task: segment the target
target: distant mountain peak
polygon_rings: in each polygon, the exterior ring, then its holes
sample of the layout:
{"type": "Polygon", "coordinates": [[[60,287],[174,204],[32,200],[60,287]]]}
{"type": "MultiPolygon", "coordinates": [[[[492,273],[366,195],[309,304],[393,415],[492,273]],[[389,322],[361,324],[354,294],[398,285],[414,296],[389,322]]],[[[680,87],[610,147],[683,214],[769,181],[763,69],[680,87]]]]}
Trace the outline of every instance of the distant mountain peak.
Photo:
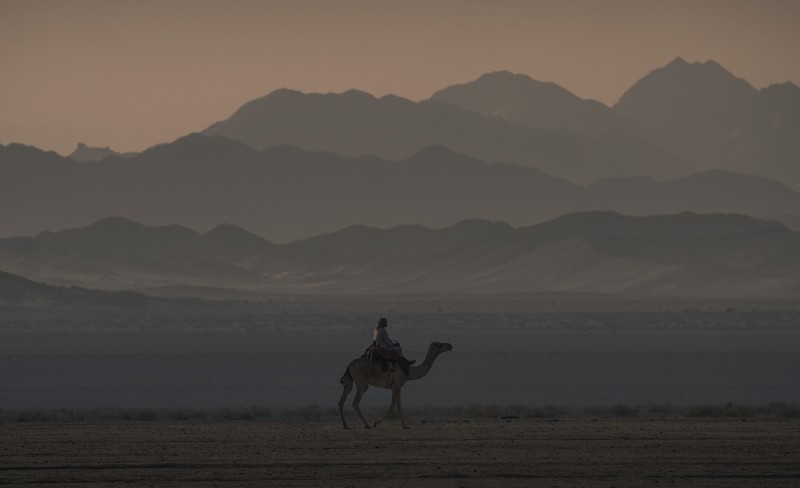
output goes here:
{"type": "Polygon", "coordinates": [[[681,58],[677,58],[665,66],[655,69],[643,77],[624,93],[614,108],[616,112],[635,122],[637,128],[645,138],[656,142],[669,151],[701,165],[707,165],[727,138],[743,109],[759,93],[745,80],[737,77],[713,60],[689,63],[681,58]]]}
{"type": "Polygon", "coordinates": [[[87,229],[100,230],[98,229],[109,230],[134,229],[144,229],[146,226],[125,217],[113,216],[96,221],[84,228],[87,229]]]}
{"type": "Polygon", "coordinates": [[[286,97],[292,97],[303,96],[306,94],[301,91],[289,88],[283,87],[274,90],[262,98],[271,97],[275,98],[286,97]]]}
{"type": "Polygon", "coordinates": [[[517,73],[512,72],[509,70],[497,70],[482,74],[479,78],[489,78],[491,77],[508,78],[520,76],[528,77],[525,75],[521,75],[517,73]]]}
{"type": "Polygon", "coordinates": [[[60,232],[84,232],[86,231],[99,232],[106,234],[122,234],[136,232],[134,233],[153,231],[168,231],[189,234],[198,234],[192,229],[177,224],[159,225],[153,226],[142,224],[125,217],[116,216],[112,216],[97,221],[81,229],[69,229],[60,232]]]}
{"type": "Polygon", "coordinates": [[[513,80],[527,80],[536,81],[526,74],[516,73],[506,70],[499,70],[482,74],[477,80],[506,80],[504,81],[513,80]]]}
{"type": "Polygon", "coordinates": [[[441,98],[449,92],[459,88],[463,89],[473,85],[480,86],[488,86],[497,89],[511,89],[528,91],[530,94],[535,90],[552,90],[575,97],[575,95],[557,84],[552,82],[537,80],[526,74],[520,73],[516,73],[506,70],[500,70],[482,74],[476,79],[470,82],[463,84],[454,85],[439,91],[432,98],[441,98]]]}
{"type": "Polygon", "coordinates": [[[117,153],[113,151],[108,147],[91,147],[82,142],[78,142],[76,149],[67,156],[71,159],[78,162],[88,162],[99,161],[109,156],[116,155],[117,153]]]}
{"type": "Polygon", "coordinates": [[[622,120],[610,108],[599,102],[580,98],[565,88],[553,82],[536,80],[525,74],[518,74],[505,70],[482,74],[479,78],[467,83],[450,86],[434,93],[431,99],[453,105],[485,115],[501,118],[516,124],[537,128],[564,130],[585,134],[593,137],[620,131],[624,125],[622,120]]]}
{"type": "Polygon", "coordinates": [[[721,71],[730,74],[723,66],[713,59],[709,59],[705,61],[701,61],[687,62],[683,57],[678,56],[661,68],[667,70],[673,69],[692,70],[708,70],[706,71],[714,70],[721,71]]]}
{"type": "Polygon", "coordinates": [[[144,231],[148,228],[144,225],[139,223],[125,217],[114,216],[101,219],[81,228],[71,228],[58,231],[43,231],[36,236],[37,239],[49,239],[62,235],[90,233],[94,234],[115,235],[127,235],[144,231]]]}
{"type": "Polygon", "coordinates": [[[734,84],[738,85],[740,89],[754,91],[756,90],[745,80],[734,75],[717,62],[710,59],[703,62],[687,62],[682,57],[677,57],[665,66],[655,69],[638,81],[623,97],[639,85],[647,83],[653,83],[657,80],[664,80],[660,82],[673,85],[677,84],[705,82],[713,85],[721,83],[734,84]]]}
{"type": "Polygon", "coordinates": [[[768,96],[783,97],[796,97],[800,96],[800,87],[789,80],[785,82],[772,84],[760,90],[761,93],[768,96]]]}
{"type": "Polygon", "coordinates": [[[238,226],[232,224],[226,223],[220,223],[207,233],[230,232],[247,232],[246,230],[238,226]]]}
{"type": "Polygon", "coordinates": [[[360,99],[372,101],[377,99],[375,96],[367,92],[361,90],[355,89],[350,89],[340,94],[342,96],[347,98],[356,99],[360,99]]]}
{"type": "Polygon", "coordinates": [[[416,103],[408,99],[399,96],[394,94],[388,94],[379,98],[378,101],[385,105],[390,104],[408,106],[412,106],[416,105],[416,103]]]}
{"type": "Polygon", "coordinates": [[[728,72],[721,64],[716,61],[712,59],[709,59],[702,63],[703,66],[716,69],[720,69],[726,72],[728,72]]]}
{"type": "Polygon", "coordinates": [[[274,100],[294,100],[302,98],[315,97],[338,97],[347,99],[366,100],[371,101],[376,100],[375,96],[365,91],[353,88],[340,93],[330,92],[305,92],[288,88],[280,88],[271,92],[267,95],[247,103],[243,107],[253,103],[274,100]]]}
{"type": "Polygon", "coordinates": [[[718,62],[712,59],[708,59],[704,61],[696,61],[690,62],[679,56],[668,63],[661,69],[675,68],[682,69],[706,69],[721,70],[727,73],[728,71],[718,62]]]}
{"type": "Polygon", "coordinates": [[[689,63],[685,61],[682,57],[678,56],[671,61],[666,65],[667,67],[671,66],[675,67],[682,66],[688,66],[689,63]]]}

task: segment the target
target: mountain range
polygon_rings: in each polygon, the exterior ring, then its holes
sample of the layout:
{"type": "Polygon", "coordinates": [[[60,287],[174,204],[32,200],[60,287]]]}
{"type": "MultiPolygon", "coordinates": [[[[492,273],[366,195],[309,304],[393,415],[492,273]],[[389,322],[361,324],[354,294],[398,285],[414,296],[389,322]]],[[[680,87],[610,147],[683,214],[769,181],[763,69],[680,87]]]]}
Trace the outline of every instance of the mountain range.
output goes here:
{"type": "Polygon", "coordinates": [[[473,218],[505,221],[514,226],[529,225],[575,211],[609,210],[638,215],[681,212],[732,212],[796,223],[800,210],[800,195],[781,184],[765,178],[715,170],[661,182],[643,177],[603,179],[589,185],[579,185],[524,166],[486,162],[453,152],[442,146],[431,146],[401,161],[387,161],[372,157],[351,158],[327,152],[310,152],[286,145],[259,150],[219,136],[210,137],[194,134],[168,144],[156,146],[130,158],[109,157],[99,162],[80,163],[27,146],[13,145],[0,147],[0,237],[28,235],[44,230],[83,226],[110,215],[124,217],[155,226],[176,222],[205,231],[223,222],[239,226],[282,243],[359,224],[382,227],[413,223],[438,227],[473,218]]]}
{"type": "MultiPolygon", "coordinates": [[[[612,108],[595,101],[582,99],[553,83],[543,83],[524,75],[501,72],[487,74],[470,83],[452,86],[435,93],[432,99],[530,127],[563,129],[593,137],[601,142],[623,138],[616,147],[641,146],[644,141],[673,155],[697,169],[724,169],[770,177],[800,190],[800,87],[790,82],[775,84],[759,90],[713,61],[688,63],[680,57],[649,73],[627,90],[612,108]]],[[[644,146],[638,157],[647,158],[653,147],[644,146]]],[[[638,175],[656,177],[660,175],[643,171],[638,175]]]]}
{"type": "Polygon", "coordinates": [[[203,234],[181,226],[148,227],[122,218],[104,219],[85,228],[0,240],[0,269],[38,281],[111,290],[134,290],[152,294],[171,287],[186,289],[212,287],[250,292],[303,294],[506,293],[550,291],[696,297],[720,297],[783,298],[800,296],[800,234],[776,223],[734,214],[681,214],[641,217],[624,216],[613,212],[584,212],[566,215],[538,225],[516,228],[501,222],[470,220],[437,230],[412,224],[385,229],[356,226],[283,245],[268,242],[242,229],[226,224],[203,234]]]}
{"type": "MultiPolygon", "coordinates": [[[[489,162],[501,162],[533,167],[548,174],[584,185],[608,177],[642,176],[657,179],[670,179],[706,169],[724,169],[773,178],[797,189],[800,183],[800,88],[789,81],[757,90],[745,80],[738,78],[714,61],[688,63],[680,57],[639,79],[613,107],[578,97],[554,83],[535,80],[525,75],[502,72],[488,73],[471,82],[444,88],[427,100],[415,102],[392,95],[379,98],[354,89],[340,94],[307,94],[284,88],[244,104],[231,115],[201,132],[206,135],[221,135],[259,150],[278,145],[292,145],[305,150],[328,151],[353,158],[368,155],[390,160],[402,160],[434,144],[489,162]]],[[[108,148],[79,146],[69,157],[79,162],[134,156],[130,153],[119,154],[108,148]]]]}
{"type": "Polygon", "coordinates": [[[633,130],[626,118],[611,108],[598,101],[583,99],[554,83],[535,80],[526,75],[512,73],[505,70],[482,75],[478,79],[468,83],[450,86],[434,93],[431,99],[457,106],[479,113],[504,119],[517,124],[538,128],[546,128],[571,131],[577,133],[598,137],[612,133],[633,130]]]}
{"type": "Polygon", "coordinates": [[[284,144],[290,144],[306,150],[328,151],[347,156],[371,155],[386,159],[404,159],[431,145],[440,145],[485,161],[511,163],[533,167],[552,175],[581,183],[590,182],[605,176],[626,176],[642,174],[664,177],[686,174],[693,168],[680,159],[642,140],[631,141],[627,138],[611,138],[602,141],[574,132],[549,128],[534,128],[512,123],[497,117],[491,117],[435,100],[416,102],[394,96],[376,98],[364,92],[353,90],[340,94],[306,94],[291,90],[282,89],[243,105],[228,119],[214,124],[201,133],[205,135],[220,135],[258,149],[284,144]]]}
{"type": "Polygon", "coordinates": [[[474,81],[441,89],[428,100],[415,102],[391,95],[379,98],[354,90],[339,94],[307,94],[283,88],[246,104],[209,128],[133,155],[81,144],[68,158],[21,144],[0,145],[0,238],[0,269],[39,281],[111,290],[218,289],[259,293],[505,293],[551,291],[652,295],[797,297],[797,233],[800,221],[800,142],[800,88],[790,82],[757,89],[714,62],[690,63],[678,58],[638,80],[613,107],[578,97],[558,85],[507,72],[488,73],[474,81]]]}

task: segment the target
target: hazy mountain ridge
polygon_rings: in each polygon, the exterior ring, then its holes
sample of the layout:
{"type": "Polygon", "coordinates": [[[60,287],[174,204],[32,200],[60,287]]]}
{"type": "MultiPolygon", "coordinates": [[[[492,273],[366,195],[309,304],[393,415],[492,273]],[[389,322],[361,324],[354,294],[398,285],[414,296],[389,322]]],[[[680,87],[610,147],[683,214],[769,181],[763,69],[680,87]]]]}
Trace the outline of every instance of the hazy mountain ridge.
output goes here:
{"type": "MultiPolygon", "coordinates": [[[[258,149],[289,144],[310,151],[328,151],[348,157],[370,155],[395,161],[407,158],[427,147],[439,145],[486,162],[503,162],[533,167],[549,174],[583,184],[605,178],[643,176],[663,180],[687,175],[698,169],[725,169],[770,177],[800,189],[800,88],[787,81],[758,90],[714,61],[690,63],[679,58],[645,75],[626,91],[613,108],[593,100],[584,100],[555,84],[504,71],[488,73],[471,82],[447,87],[435,93],[430,100],[415,102],[391,95],[378,98],[355,89],[338,94],[303,93],[284,88],[244,104],[227,119],[211,125],[203,133],[207,135],[221,135],[258,149]]],[[[112,163],[133,155],[80,144],[72,156],[79,161],[102,159],[112,163]]],[[[12,144],[0,150],[0,158],[22,157],[20,146],[12,144]]],[[[242,160],[241,153],[228,157],[242,160]]]]}
{"type": "Polygon", "coordinates": [[[215,123],[202,132],[206,135],[220,135],[258,149],[285,144],[293,145],[308,150],[325,150],[348,156],[374,155],[386,159],[404,159],[429,146],[442,145],[454,151],[472,156],[485,161],[512,163],[536,168],[549,174],[579,182],[589,182],[601,177],[646,174],[657,176],[675,176],[688,173],[689,167],[676,157],[655,148],[651,151],[639,146],[634,150],[627,147],[625,141],[604,142],[578,133],[556,128],[535,128],[521,125],[435,100],[415,102],[391,95],[380,98],[355,90],[339,94],[306,94],[292,90],[282,89],[243,105],[227,120],[215,123]]]}
{"type": "MultiPolygon", "coordinates": [[[[646,75],[626,91],[612,109],[594,100],[583,100],[557,85],[534,80],[525,75],[500,72],[486,74],[471,82],[446,88],[435,93],[432,98],[460,107],[532,127],[566,129],[592,136],[608,147],[615,147],[629,159],[646,159],[661,150],[670,157],[677,155],[686,165],[675,169],[674,175],[693,166],[699,169],[718,168],[766,176],[800,189],[800,101],[800,88],[790,82],[780,83],[758,90],[714,61],[688,63],[680,57],[646,75]]],[[[661,177],[651,170],[638,172],[639,176],[661,177]]]]}
{"type": "Polygon", "coordinates": [[[211,251],[197,244],[215,232],[201,234],[171,227],[149,227],[114,219],[83,228],[44,234],[33,238],[0,240],[0,268],[37,280],[110,289],[145,289],[163,287],[203,287],[275,293],[384,294],[409,293],[448,293],[609,292],[636,295],[791,297],[800,295],[800,235],[779,224],[733,214],[683,214],[632,218],[611,212],[570,214],[536,226],[515,228],[500,222],[471,220],[438,230],[419,226],[400,226],[383,230],[358,226],[284,245],[276,245],[235,228],[233,234],[246,236],[251,245],[244,248],[232,241],[211,251]],[[110,238],[125,224],[129,239],[138,235],[151,243],[135,255],[121,240],[110,238]],[[178,233],[183,244],[175,248],[178,233]],[[92,275],[81,266],[92,267],[92,275]]]}
{"type": "Polygon", "coordinates": [[[681,156],[705,164],[711,160],[734,128],[739,115],[757,94],[757,90],[744,80],[736,77],[714,61],[688,63],[681,58],[677,58],[670,63],[647,74],[623,94],[614,109],[639,125],[645,135],[664,147],[672,150],[681,156]]]}
{"type": "Polygon", "coordinates": [[[211,229],[223,221],[284,242],[340,229],[355,224],[381,227],[415,223],[437,228],[471,218],[501,220],[515,226],[528,225],[580,210],[611,210],[634,215],[688,211],[703,212],[732,212],[789,221],[800,212],[800,195],[781,184],[767,179],[723,171],[710,171],[664,182],[643,178],[604,179],[585,187],[526,167],[499,163],[489,164],[436,145],[425,149],[405,160],[393,162],[372,157],[350,158],[327,152],[309,152],[286,145],[259,151],[219,136],[207,137],[195,134],[150,149],[130,159],[110,157],[100,162],[80,163],[32,148],[16,148],[11,158],[0,149],[0,216],[5,236],[33,234],[43,229],[78,227],[115,215],[152,225],[161,225],[179,222],[192,228],[211,229]]]}
{"type": "Polygon", "coordinates": [[[627,129],[627,121],[615,111],[598,101],[582,99],[555,83],[538,81],[523,74],[516,74],[506,71],[499,71],[485,74],[472,82],[450,86],[433,94],[431,99],[462,107],[486,115],[496,116],[522,125],[545,128],[570,130],[576,132],[595,136],[627,129]]]}
{"type": "Polygon", "coordinates": [[[757,91],[747,81],[736,77],[713,60],[702,63],[688,63],[678,58],[665,67],[655,70],[640,80],[623,95],[614,109],[637,123],[642,135],[659,145],[706,168],[724,168],[770,177],[800,189],[800,171],[797,164],[800,157],[800,89],[791,82],[776,84],[757,91]]]}

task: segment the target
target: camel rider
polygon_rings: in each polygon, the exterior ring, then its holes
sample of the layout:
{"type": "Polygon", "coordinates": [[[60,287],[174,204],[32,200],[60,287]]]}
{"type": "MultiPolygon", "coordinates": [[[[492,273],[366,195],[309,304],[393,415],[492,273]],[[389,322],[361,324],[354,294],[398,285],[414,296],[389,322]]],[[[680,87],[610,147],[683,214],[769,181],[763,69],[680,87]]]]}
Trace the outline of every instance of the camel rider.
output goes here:
{"type": "Polygon", "coordinates": [[[387,318],[383,317],[379,319],[378,324],[375,329],[373,335],[375,347],[379,355],[391,361],[397,361],[408,377],[409,374],[409,367],[416,361],[409,361],[404,357],[400,343],[391,339],[388,333],[388,323],[387,318]]]}

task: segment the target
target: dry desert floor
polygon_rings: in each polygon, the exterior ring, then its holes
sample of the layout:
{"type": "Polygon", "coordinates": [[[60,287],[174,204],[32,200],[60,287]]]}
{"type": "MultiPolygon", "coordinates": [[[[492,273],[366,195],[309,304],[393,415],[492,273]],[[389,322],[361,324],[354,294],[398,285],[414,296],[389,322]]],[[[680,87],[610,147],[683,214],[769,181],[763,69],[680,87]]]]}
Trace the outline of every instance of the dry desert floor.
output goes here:
{"type": "Polygon", "coordinates": [[[600,486],[607,487],[672,486],[730,486],[753,487],[800,486],[800,420],[794,419],[540,420],[433,421],[412,420],[412,430],[401,431],[397,419],[389,419],[375,430],[355,429],[344,431],[336,421],[295,422],[263,421],[76,423],[0,424],[0,485],[41,486],[143,486],[172,487],[257,486],[454,486],[600,486]]]}

